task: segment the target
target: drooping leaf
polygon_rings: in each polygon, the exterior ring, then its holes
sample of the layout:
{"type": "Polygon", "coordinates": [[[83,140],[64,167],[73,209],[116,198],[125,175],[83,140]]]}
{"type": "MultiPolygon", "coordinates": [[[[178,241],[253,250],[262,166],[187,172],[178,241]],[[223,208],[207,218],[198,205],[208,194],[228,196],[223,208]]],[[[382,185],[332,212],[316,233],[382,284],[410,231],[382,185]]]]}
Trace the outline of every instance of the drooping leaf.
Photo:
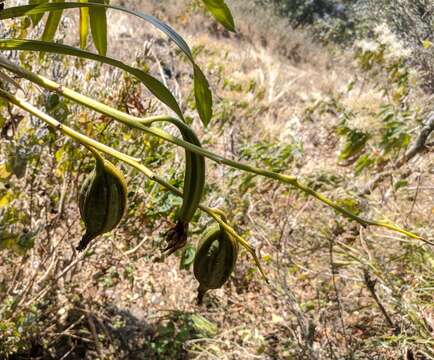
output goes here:
{"type": "MultiPolygon", "coordinates": [[[[89,31],[89,8],[80,8],[80,30],[79,28],[80,34],[80,48],[84,50],[87,46],[87,42],[89,31]]],[[[88,0],[80,0],[80,2],[84,2],[82,3],[88,2],[88,0]]]]}
{"type": "Polygon", "coordinates": [[[197,109],[200,117],[204,125],[207,126],[212,117],[212,94],[209,88],[209,84],[205,76],[201,70],[197,65],[194,65],[194,90],[196,102],[197,109]]]}
{"type": "MultiPolygon", "coordinates": [[[[45,41],[51,41],[53,40],[61,19],[63,11],[61,10],[56,10],[58,11],[53,11],[50,13],[45,25],[44,31],[42,36],[42,40],[45,41]]],[[[54,0],[52,1],[60,3],[65,1],[63,0],[54,0]]]]}
{"type": "Polygon", "coordinates": [[[0,50],[20,50],[35,51],[53,53],[68,55],[97,61],[117,67],[129,73],[137,78],[161,101],[174,111],[183,120],[183,114],[176,100],[172,94],[159,80],[140,70],[129,66],[120,61],[83,50],[62,44],[32,40],[10,39],[0,40],[0,50]]]}
{"type": "Polygon", "coordinates": [[[125,12],[138,17],[148,22],[157,28],[169,37],[189,59],[193,66],[195,79],[194,83],[195,89],[195,97],[199,114],[202,121],[205,125],[208,124],[212,116],[212,97],[207,79],[195,62],[191,51],[188,45],[180,35],[168,25],[164,23],[152,16],[147,15],[140,12],[127,9],[119,6],[113,5],[90,3],[85,3],[69,2],[67,3],[51,3],[35,5],[27,5],[8,8],[0,12],[0,20],[13,18],[21,16],[33,15],[55,10],[89,7],[89,8],[98,7],[114,9],[125,12]]]}
{"type": "MultiPolygon", "coordinates": [[[[94,44],[99,54],[105,56],[107,52],[107,23],[106,8],[102,8],[91,7],[89,10],[89,15],[91,31],[94,44]]],[[[105,4],[107,2],[104,0],[91,0],[95,3],[105,4]]]]}
{"type": "MultiPolygon", "coordinates": [[[[33,26],[37,26],[38,24],[41,20],[44,14],[42,13],[39,14],[31,15],[31,18],[33,26]]],[[[48,3],[49,0],[29,0],[29,5],[38,4],[48,3]]]]}
{"type": "Polygon", "coordinates": [[[224,26],[227,30],[235,32],[235,26],[233,17],[230,10],[226,4],[224,0],[202,0],[208,10],[218,22],[224,26]]]}

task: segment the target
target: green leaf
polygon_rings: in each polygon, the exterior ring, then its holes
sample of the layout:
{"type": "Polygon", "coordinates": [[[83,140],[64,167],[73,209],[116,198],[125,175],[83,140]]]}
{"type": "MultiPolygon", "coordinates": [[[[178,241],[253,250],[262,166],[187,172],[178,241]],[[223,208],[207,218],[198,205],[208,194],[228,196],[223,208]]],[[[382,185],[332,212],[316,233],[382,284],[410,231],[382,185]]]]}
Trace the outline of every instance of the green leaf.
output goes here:
{"type": "Polygon", "coordinates": [[[235,32],[235,26],[233,17],[230,10],[226,4],[224,0],[202,0],[206,7],[218,22],[224,26],[227,30],[235,32]]]}
{"type": "Polygon", "coordinates": [[[348,197],[346,198],[340,199],[336,201],[337,204],[342,207],[349,211],[350,211],[355,214],[360,214],[361,210],[361,205],[358,200],[353,198],[348,197]]]}
{"type": "Polygon", "coordinates": [[[70,114],[71,113],[65,102],[59,102],[59,104],[58,104],[49,111],[48,110],[48,114],[57,120],[61,122],[65,122],[67,118],[70,114]]]}
{"type": "MultiPolygon", "coordinates": [[[[59,24],[62,16],[63,10],[58,10],[60,11],[54,11],[50,13],[46,23],[42,37],[43,42],[44,41],[51,41],[53,40],[59,24]]],[[[60,3],[65,1],[63,0],[54,0],[52,1],[60,3]]]]}
{"type": "Polygon", "coordinates": [[[194,90],[196,102],[197,109],[200,117],[204,126],[208,125],[212,117],[212,94],[209,88],[209,84],[205,76],[201,70],[197,65],[194,65],[194,90]]]}
{"type": "Polygon", "coordinates": [[[52,93],[47,96],[45,103],[46,110],[49,111],[53,110],[60,102],[60,98],[58,94],[54,93],[52,93]]]}
{"type": "Polygon", "coordinates": [[[217,335],[218,331],[218,329],[217,325],[213,323],[201,315],[197,314],[190,314],[189,316],[193,327],[197,333],[197,336],[203,338],[211,338],[217,335]]]}
{"type": "Polygon", "coordinates": [[[190,266],[193,262],[195,257],[196,251],[194,247],[191,245],[189,245],[185,247],[182,253],[180,265],[180,269],[188,270],[190,266]]]}
{"type": "Polygon", "coordinates": [[[405,187],[409,185],[409,181],[404,179],[401,179],[397,181],[394,185],[394,187],[395,191],[399,190],[401,188],[405,187]]]}
{"type": "Polygon", "coordinates": [[[1,234],[0,232],[0,250],[11,249],[13,249],[16,244],[16,243],[18,236],[19,235],[7,233],[6,232],[2,232],[1,234]]]}
{"type": "MultiPolygon", "coordinates": [[[[94,44],[99,54],[105,56],[107,52],[107,23],[106,8],[97,8],[93,7],[89,9],[90,25],[94,44]]],[[[91,0],[95,3],[105,4],[106,2],[103,0],[91,0]]]]}
{"type": "Polygon", "coordinates": [[[356,161],[354,171],[355,175],[360,175],[363,171],[364,170],[374,164],[375,164],[375,159],[370,157],[371,156],[364,154],[366,155],[363,155],[356,161]]]}
{"type": "MultiPolygon", "coordinates": [[[[42,13],[33,15],[30,16],[33,24],[33,26],[37,26],[38,24],[41,20],[44,14],[42,13]]],[[[36,4],[48,3],[49,0],[29,0],[29,4],[31,5],[36,4]]]]}
{"type": "Polygon", "coordinates": [[[346,141],[342,150],[339,155],[339,160],[346,160],[356,155],[362,151],[370,137],[370,135],[359,130],[351,129],[345,134],[346,138],[346,141]]]}
{"type": "Polygon", "coordinates": [[[26,232],[23,232],[19,237],[17,241],[17,245],[18,245],[21,251],[20,252],[24,253],[28,250],[32,249],[34,245],[34,243],[35,237],[34,239],[34,234],[26,232]]]}
{"type": "Polygon", "coordinates": [[[195,62],[191,51],[188,45],[180,35],[168,25],[164,23],[152,16],[146,15],[140,12],[127,9],[119,6],[103,4],[69,2],[67,3],[51,3],[35,5],[27,5],[8,8],[0,12],[0,20],[14,18],[21,16],[33,15],[55,10],[89,7],[89,8],[98,7],[114,9],[136,16],[148,22],[157,28],[169,37],[189,59],[193,66],[194,72],[194,78],[195,96],[199,115],[204,125],[208,124],[212,116],[212,96],[209,90],[209,85],[207,80],[202,72],[195,62]]]}
{"type": "Polygon", "coordinates": [[[172,94],[159,80],[140,70],[129,66],[122,62],[109,57],[105,57],[100,55],[66,45],[48,42],[33,40],[11,39],[0,40],[0,50],[21,50],[45,52],[68,55],[97,61],[117,67],[131,74],[137,78],[161,101],[176,113],[183,120],[183,114],[176,100],[172,94]]]}
{"type": "MultiPolygon", "coordinates": [[[[80,8],[80,30],[79,28],[80,34],[80,48],[84,50],[87,46],[87,42],[89,30],[89,9],[87,8],[80,8]]],[[[80,2],[86,3],[89,0],[80,0],[80,2]]]]}
{"type": "Polygon", "coordinates": [[[30,249],[34,246],[34,234],[30,233],[14,234],[5,232],[0,229],[0,250],[10,250],[14,251],[17,255],[25,255],[26,251],[30,249]]]}

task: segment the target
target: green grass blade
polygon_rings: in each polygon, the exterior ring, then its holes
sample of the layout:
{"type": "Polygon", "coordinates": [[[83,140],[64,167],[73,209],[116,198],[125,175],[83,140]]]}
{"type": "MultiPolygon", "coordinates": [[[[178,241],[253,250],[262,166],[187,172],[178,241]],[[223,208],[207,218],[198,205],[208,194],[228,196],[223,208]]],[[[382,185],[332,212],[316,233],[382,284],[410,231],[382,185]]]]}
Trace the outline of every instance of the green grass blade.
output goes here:
{"type": "Polygon", "coordinates": [[[140,12],[127,9],[119,6],[113,5],[90,3],[66,2],[68,3],[51,3],[45,4],[27,5],[8,8],[0,12],[0,20],[14,18],[21,16],[40,14],[49,11],[87,7],[92,8],[96,7],[113,9],[127,13],[138,17],[148,22],[157,28],[169,37],[189,59],[193,66],[195,78],[194,85],[196,103],[200,117],[204,125],[208,124],[212,116],[212,96],[209,90],[209,85],[207,80],[202,71],[198,71],[199,67],[195,63],[192,53],[188,45],[182,37],[173,29],[168,25],[164,23],[152,16],[144,14],[140,12]]]}
{"type": "MultiPolygon", "coordinates": [[[[106,8],[102,8],[91,7],[89,10],[89,15],[91,31],[94,44],[99,54],[105,56],[107,52],[107,21],[106,8]]],[[[92,0],[92,2],[103,4],[106,2],[103,0],[92,0]]]]}
{"type": "MultiPolygon", "coordinates": [[[[32,21],[33,26],[37,26],[38,24],[41,20],[44,14],[42,13],[38,14],[32,15],[30,17],[32,21]]],[[[31,5],[44,3],[48,3],[49,0],[29,0],[29,4],[31,5]]]]}
{"type": "MultiPolygon", "coordinates": [[[[82,7],[84,8],[80,8],[80,38],[80,48],[82,49],[86,49],[89,31],[89,10],[90,9],[82,7]]],[[[80,2],[86,3],[89,0],[80,0],[80,2]]]]}
{"type": "Polygon", "coordinates": [[[228,30],[234,32],[235,30],[235,25],[233,17],[230,10],[226,4],[224,0],[202,0],[208,10],[218,22],[224,26],[228,30]]]}
{"type": "Polygon", "coordinates": [[[112,58],[103,56],[66,45],[35,40],[9,39],[2,39],[0,42],[0,50],[22,50],[44,52],[75,56],[76,57],[98,61],[113,66],[117,67],[129,73],[137,78],[161,101],[171,109],[183,120],[183,114],[176,100],[170,91],[158,80],[145,72],[127,65],[122,62],[112,58]]]}
{"type": "MultiPolygon", "coordinates": [[[[58,27],[62,16],[63,10],[57,10],[59,11],[54,11],[50,13],[46,23],[42,37],[43,42],[44,41],[51,41],[53,40],[58,27]]],[[[55,2],[59,3],[64,2],[64,0],[52,0],[55,2]]]]}

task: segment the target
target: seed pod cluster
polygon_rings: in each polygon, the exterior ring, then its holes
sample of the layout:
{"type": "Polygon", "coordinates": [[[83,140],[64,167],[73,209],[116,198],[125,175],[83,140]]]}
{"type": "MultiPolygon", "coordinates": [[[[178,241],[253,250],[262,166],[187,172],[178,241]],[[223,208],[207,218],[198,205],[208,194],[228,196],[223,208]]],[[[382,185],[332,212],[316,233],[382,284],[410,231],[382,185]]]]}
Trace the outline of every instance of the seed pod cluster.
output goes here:
{"type": "Polygon", "coordinates": [[[88,175],[81,187],[79,195],[79,203],[80,215],[86,226],[86,231],[77,248],[79,251],[84,250],[91,241],[98,236],[114,229],[120,222],[124,214],[127,204],[127,188],[125,179],[122,173],[113,164],[99,156],[96,160],[96,166],[92,173],[88,175]]]}
{"type": "Polygon", "coordinates": [[[207,290],[220,288],[229,278],[234,269],[238,253],[238,244],[236,240],[217,224],[206,231],[198,246],[194,262],[194,275],[199,282],[198,297],[198,304],[201,304],[204,295],[207,290]]]}

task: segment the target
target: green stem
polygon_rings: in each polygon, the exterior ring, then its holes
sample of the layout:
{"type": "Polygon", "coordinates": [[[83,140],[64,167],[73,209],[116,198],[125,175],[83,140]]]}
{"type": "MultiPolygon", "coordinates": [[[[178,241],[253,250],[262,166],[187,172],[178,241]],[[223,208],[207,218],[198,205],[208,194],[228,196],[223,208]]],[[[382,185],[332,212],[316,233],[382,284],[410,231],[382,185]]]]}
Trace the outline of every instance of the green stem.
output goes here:
{"type": "Polygon", "coordinates": [[[348,218],[357,222],[365,227],[372,225],[389,229],[415,239],[426,241],[425,239],[413,233],[388,223],[381,221],[368,220],[360,217],[335,203],[332,200],[299,182],[295,176],[290,176],[262,169],[246,164],[227,159],[210,151],[175,137],[169,134],[162,129],[148,126],[147,125],[157,121],[166,121],[179,124],[181,126],[188,126],[177,119],[167,116],[156,116],[143,119],[129,115],[101,103],[76,92],[41,76],[21,68],[0,57],[0,65],[8,70],[33,82],[51,91],[54,91],[80,104],[100,113],[113,118],[126,125],[140,130],[182,147],[195,153],[206,157],[220,164],[224,164],[241,170],[273,179],[283,183],[288,184],[314,197],[348,218]]]}
{"type": "MultiPolygon", "coordinates": [[[[1,89],[0,90],[0,97],[4,98],[11,103],[37,117],[46,123],[84,146],[90,150],[95,149],[120,160],[126,163],[140,171],[150,179],[158,183],[179,197],[183,197],[183,193],[177,188],[167,182],[161,177],[155,174],[152,170],[141,164],[136,159],[84,135],[58,121],[27,102],[1,89]]],[[[235,237],[239,242],[252,256],[261,274],[268,283],[268,280],[263,270],[254,248],[244,239],[236,233],[234,229],[225,222],[221,217],[221,212],[218,210],[214,210],[204,205],[199,205],[200,209],[205,212],[221,225],[227,231],[235,237]]]]}

